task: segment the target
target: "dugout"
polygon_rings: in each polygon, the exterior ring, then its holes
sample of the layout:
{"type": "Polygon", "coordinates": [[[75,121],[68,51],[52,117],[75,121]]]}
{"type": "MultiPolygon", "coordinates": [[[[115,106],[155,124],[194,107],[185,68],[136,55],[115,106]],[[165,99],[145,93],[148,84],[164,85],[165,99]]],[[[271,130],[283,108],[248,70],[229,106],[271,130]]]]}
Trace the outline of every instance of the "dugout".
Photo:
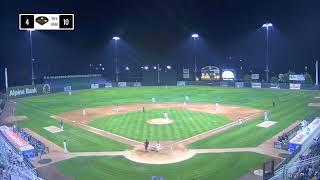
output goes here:
{"type": "Polygon", "coordinates": [[[167,70],[144,70],[142,73],[142,85],[145,86],[150,86],[167,85],[176,85],[177,81],[177,74],[175,71],[165,69],[167,70]]]}

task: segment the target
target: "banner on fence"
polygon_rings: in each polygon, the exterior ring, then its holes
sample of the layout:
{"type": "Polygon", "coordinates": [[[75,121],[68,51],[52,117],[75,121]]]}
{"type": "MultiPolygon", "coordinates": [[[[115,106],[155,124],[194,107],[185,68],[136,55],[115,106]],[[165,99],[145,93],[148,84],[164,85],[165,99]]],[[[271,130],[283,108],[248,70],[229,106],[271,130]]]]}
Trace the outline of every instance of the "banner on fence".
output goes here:
{"type": "Polygon", "coordinates": [[[290,89],[295,90],[300,90],[301,86],[301,84],[296,84],[290,83],[290,89]]]}
{"type": "Polygon", "coordinates": [[[186,82],[184,81],[177,81],[177,86],[185,86],[186,84],[186,82]]]}
{"type": "Polygon", "coordinates": [[[228,87],[228,82],[225,82],[221,81],[220,84],[221,87],[228,87]]]}
{"type": "Polygon", "coordinates": [[[72,87],[70,86],[65,86],[64,88],[64,92],[71,92],[72,91],[72,87]]]}
{"type": "Polygon", "coordinates": [[[270,88],[275,89],[280,89],[280,87],[278,83],[271,83],[270,86],[270,88]]]}
{"type": "Polygon", "coordinates": [[[99,88],[99,84],[91,84],[91,89],[98,89],[99,88]]]}
{"type": "Polygon", "coordinates": [[[112,87],[112,83],[105,83],[105,88],[111,88],[112,87]]]}
{"type": "Polygon", "coordinates": [[[251,87],[254,88],[261,88],[261,83],[251,83],[251,87]]]}
{"type": "Polygon", "coordinates": [[[118,82],[118,87],[126,87],[127,85],[127,83],[125,82],[118,82]]]}
{"type": "Polygon", "coordinates": [[[305,81],[305,77],[302,73],[302,75],[294,74],[296,75],[289,75],[289,80],[300,81],[305,81]]]}
{"type": "Polygon", "coordinates": [[[244,82],[235,82],[235,87],[239,88],[243,88],[244,86],[244,82]]]}
{"type": "Polygon", "coordinates": [[[141,86],[141,82],[134,82],[133,85],[135,87],[140,87],[141,86]]]}
{"type": "Polygon", "coordinates": [[[251,79],[254,80],[258,80],[259,78],[259,74],[251,74],[251,79]]]}
{"type": "Polygon", "coordinates": [[[32,86],[32,85],[27,86],[9,87],[8,90],[8,97],[11,98],[17,98],[31,96],[40,95],[49,94],[50,92],[50,85],[48,84],[41,84],[37,85],[32,86]]]}

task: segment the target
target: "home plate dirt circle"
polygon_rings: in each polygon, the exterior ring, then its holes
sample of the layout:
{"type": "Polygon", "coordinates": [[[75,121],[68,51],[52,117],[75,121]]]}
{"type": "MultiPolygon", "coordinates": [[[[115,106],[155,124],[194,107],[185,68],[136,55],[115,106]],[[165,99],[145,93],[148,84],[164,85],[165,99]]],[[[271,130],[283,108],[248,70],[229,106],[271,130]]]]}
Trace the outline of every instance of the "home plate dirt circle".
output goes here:
{"type": "Polygon", "coordinates": [[[148,152],[145,152],[144,147],[144,145],[139,145],[135,146],[133,150],[126,153],[124,156],[128,159],[135,162],[147,164],[169,164],[183,161],[193,157],[195,154],[195,152],[189,150],[182,144],[172,144],[168,143],[160,142],[161,148],[159,152],[156,152],[154,147],[155,143],[150,143],[149,149],[148,152]]]}
{"type": "Polygon", "coordinates": [[[173,120],[162,118],[155,118],[157,119],[153,119],[146,121],[148,124],[157,125],[161,125],[170,124],[174,122],[173,120]]]}

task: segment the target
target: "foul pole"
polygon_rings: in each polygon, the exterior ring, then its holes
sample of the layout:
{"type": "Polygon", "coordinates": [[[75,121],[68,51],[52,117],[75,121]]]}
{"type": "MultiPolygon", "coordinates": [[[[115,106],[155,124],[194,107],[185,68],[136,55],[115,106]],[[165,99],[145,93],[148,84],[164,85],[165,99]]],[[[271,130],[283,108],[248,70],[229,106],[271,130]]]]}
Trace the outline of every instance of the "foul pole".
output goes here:
{"type": "Polygon", "coordinates": [[[318,60],[317,60],[315,65],[316,67],[316,85],[318,85],[318,76],[319,78],[318,71],[318,60]]]}
{"type": "Polygon", "coordinates": [[[6,93],[8,93],[8,81],[7,68],[5,68],[5,83],[6,93]]]}

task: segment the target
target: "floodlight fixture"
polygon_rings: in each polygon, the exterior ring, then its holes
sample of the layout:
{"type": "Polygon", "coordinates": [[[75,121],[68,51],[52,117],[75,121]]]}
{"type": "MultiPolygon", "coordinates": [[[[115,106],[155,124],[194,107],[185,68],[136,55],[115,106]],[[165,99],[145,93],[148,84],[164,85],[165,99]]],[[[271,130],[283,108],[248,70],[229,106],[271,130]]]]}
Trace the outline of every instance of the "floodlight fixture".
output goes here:
{"type": "Polygon", "coordinates": [[[200,36],[196,33],[195,33],[190,36],[193,38],[198,38],[200,36]]]}

